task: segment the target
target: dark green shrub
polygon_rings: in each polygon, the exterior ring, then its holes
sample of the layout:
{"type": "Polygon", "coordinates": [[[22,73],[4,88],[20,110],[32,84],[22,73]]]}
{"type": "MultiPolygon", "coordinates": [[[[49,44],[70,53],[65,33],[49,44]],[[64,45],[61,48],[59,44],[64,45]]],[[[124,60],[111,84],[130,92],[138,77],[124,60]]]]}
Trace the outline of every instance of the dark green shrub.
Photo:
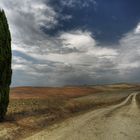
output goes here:
{"type": "Polygon", "coordinates": [[[5,14],[3,10],[0,10],[0,120],[1,122],[4,118],[5,114],[6,114],[9,101],[9,92],[10,88],[9,87],[11,83],[11,77],[12,73],[11,66],[11,38],[9,28],[5,14]]]}

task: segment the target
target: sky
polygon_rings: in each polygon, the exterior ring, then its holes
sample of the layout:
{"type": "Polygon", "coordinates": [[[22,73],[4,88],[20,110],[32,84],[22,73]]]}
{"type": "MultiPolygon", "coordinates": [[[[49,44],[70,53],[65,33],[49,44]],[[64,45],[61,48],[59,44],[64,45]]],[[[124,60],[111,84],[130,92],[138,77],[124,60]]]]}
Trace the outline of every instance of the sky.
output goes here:
{"type": "Polygon", "coordinates": [[[13,71],[12,86],[55,86],[78,85],[92,85],[99,84],[120,83],[124,82],[131,83],[140,83],[140,4],[140,0],[38,0],[0,0],[0,7],[5,10],[12,36],[12,51],[13,55],[12,66],[13,71]]]}

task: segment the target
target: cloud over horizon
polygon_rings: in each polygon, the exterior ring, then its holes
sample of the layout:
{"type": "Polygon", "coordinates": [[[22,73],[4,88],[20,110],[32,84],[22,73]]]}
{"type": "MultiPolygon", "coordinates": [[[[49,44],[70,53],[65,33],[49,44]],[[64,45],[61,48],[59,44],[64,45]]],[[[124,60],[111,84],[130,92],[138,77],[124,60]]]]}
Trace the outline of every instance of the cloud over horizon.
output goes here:
{"type": "MultiPolygon", "coordinates": [[[[22,86],[26,85],[33,86],[53,86],[93,84],[99,84],[119,82],[140,82],[140,78],[139,74],[140,68],[140,60],[139,62],[140,54],[140,39],[140,20],[129,30],[125,31],[125,33],[121,34],[116,43],[111,41],[112,35],[110,32],[110,42],[106,43],[102,42],[97,37],[99,34],[103,35],[104,33],[102,29],[98,31],[98,35],[96,33],[96,25],[94,31],[85,24],[74,27],[66,27],[72,19],[73,20],[77,13],[71,13],[71,11],[66,13],[58,12],[56,6],[53,7],[49,0],[39,0],[41,1],[33,0],[26,0],[22,1],[16,0],[15,1],[9,0],[2,0],[0,3],[0,7],[4,9],[8,18],[9,23],[12,35],[13,64],[13,82],[12,86],[22,86]],[[51,34],[51,31],[56,33],[51,34]]],[[[79,7],[78,5],[83,1],[81,0],[76,1],[70,0],[69,2],[66,0],[61,0],[61,5],[63,9],[66,7],[74,9],[78,7],[87,10],[93,6],[93,11],[97,14],[99,5],[98,1],[92,0],[88,0],[79,7]]],[[[117,17],[112,15],[111,19],[117,20],[117,17]]],[[[100,23],[100,26],[104,26],[104,23],[100,23]]],[[[88,18],[91,19],[90,15],[88,18]]]]}

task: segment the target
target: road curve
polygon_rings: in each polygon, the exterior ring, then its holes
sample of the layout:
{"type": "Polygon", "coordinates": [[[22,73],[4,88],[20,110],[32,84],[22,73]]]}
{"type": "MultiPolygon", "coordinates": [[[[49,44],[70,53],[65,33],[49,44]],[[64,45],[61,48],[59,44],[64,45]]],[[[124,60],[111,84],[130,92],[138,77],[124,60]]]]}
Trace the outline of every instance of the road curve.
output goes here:
{"type": "Polygon", "coordinates": [[[140,140],[140,111],[137,104],[136,99],[138,93],[131,93],[125,100],[119,104],[96,110],[88,112],[88,113],[72,118],[58,125],[54,125],[54,126],[37,134],[26,139],[27,140],[140,140]]]}

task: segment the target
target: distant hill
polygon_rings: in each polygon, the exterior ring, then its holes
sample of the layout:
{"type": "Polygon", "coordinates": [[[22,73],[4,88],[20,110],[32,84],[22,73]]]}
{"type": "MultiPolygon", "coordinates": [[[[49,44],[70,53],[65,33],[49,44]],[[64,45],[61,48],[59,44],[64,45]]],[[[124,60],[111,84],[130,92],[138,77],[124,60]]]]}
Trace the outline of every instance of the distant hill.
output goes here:
{"type": "Polygon", "coordinates": [[[73,98],[81,96],[87,96],[85,95],[96,93],[102,91],[106,91],[104,90],[110,91],[118,89],[123,89],[137,87],[139,88],[140,86],[138,85],[131,84],[127,84],[123,83],[124,84],[114,84],[110,85],[96,86],[79,86],[61,87],[17,87],[11,88],[10,97],[10,98],[14,99],[27,98],[25,99],[32,98],[46,98],[52,96],[62,96],[66,97],[73,98]]]}

